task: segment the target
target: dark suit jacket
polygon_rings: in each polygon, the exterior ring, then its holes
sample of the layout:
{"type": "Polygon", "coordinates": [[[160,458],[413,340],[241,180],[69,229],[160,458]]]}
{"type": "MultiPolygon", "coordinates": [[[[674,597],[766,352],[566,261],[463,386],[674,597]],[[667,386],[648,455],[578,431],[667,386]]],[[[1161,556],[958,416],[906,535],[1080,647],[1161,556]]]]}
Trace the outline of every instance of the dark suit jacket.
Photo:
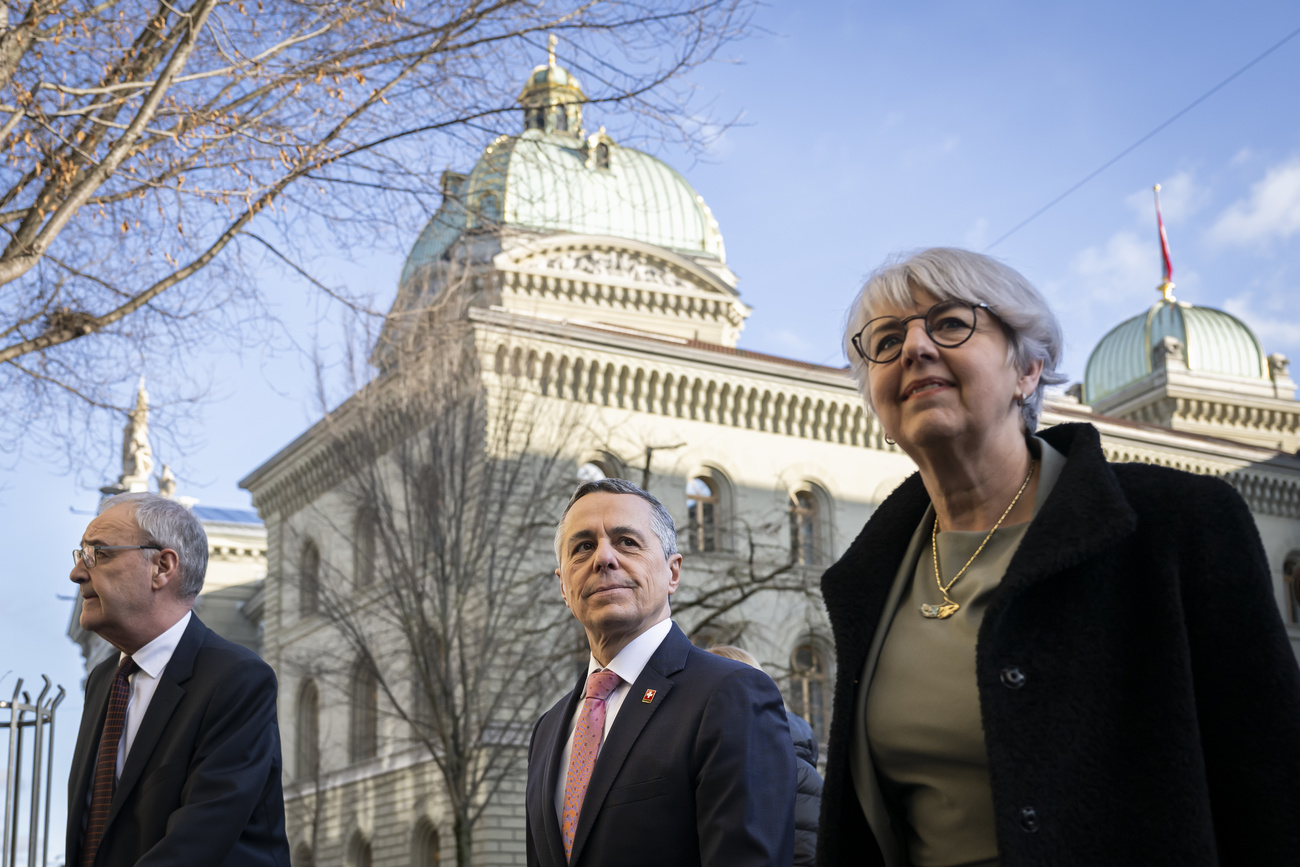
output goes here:
{"type": "MultiPolygon", "coordinates": [[[[125,761],[111,807],[107,828],[96,859],[96,867],[177,867],[263,867],[289,867],[281,778],[281,753],[276,717],[277,684],[271,668],[251,651],[220,638],[193,616],[163,673],[125,761]]],[[[119,660],[116,653],[93,671],[87,681],[84,711],[70,774],[66,863],[78,864],[89,789],[110,689],[119,660]]]]}
{"type": "MultiPolygon", "coordinates": [[[[789,867],[793,858],[795,762],[781,697],[772,680],[763,671],[695,649],[675,624],[629,691],[599,753],[580,816],[569,867],[689,867],[694,864],[715,867],[789,867]],[[650,701],[644,701],[648,689],[656,691],[650,701]]],[[[584,691],[585,671],[573,691],[543,715],[535,727],[530,745],[527,786],[527,862],[530,867],[566,867],[555,796],[561,773],[560,761],[570,721],[584,691]]]]}

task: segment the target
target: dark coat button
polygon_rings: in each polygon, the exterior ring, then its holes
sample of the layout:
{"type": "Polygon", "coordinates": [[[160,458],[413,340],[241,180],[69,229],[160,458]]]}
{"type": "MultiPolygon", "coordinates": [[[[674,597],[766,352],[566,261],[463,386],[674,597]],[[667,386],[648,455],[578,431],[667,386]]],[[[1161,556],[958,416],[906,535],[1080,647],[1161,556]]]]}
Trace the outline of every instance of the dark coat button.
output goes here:
{"type": "Polygon", "coordinates": [[[1001,680],[1004,686],[1010,689],[1018,689],[1024,686],[1026,679],[1021,669],[1015,666],[1011,666],[1003,669],[1000,674],[1001,680]]]}
{"type": "Polygon", "coordinates": [[[1020,811],[1020,824],[1023,830],[1028,833],[1034,833],[1040,828],[1040,820],[1036,811],[1033,807],[1023,807],[1020,811]]]}

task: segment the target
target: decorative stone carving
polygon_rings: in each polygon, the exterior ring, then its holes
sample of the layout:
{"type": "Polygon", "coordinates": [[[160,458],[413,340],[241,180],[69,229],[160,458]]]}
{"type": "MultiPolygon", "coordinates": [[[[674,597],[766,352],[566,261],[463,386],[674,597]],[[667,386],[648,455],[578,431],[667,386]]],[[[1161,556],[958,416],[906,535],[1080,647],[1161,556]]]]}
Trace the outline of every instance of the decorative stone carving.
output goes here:
{"type": "Polygon", "coordinates": [[[1175,337],[1167,335],[1160,340],[1152,349],[1152,367],[1156,370],[1164,369],[1172,362],[1181,365],[1185,365],[1186,361],[1183,343],[1175,337]]]}
{"type": "Polygon", "coordinates": [[[539,264],[546,270],[570,273],[583,273],[598,277],[616,277],[640,283],[660,285],[675,288],[686,288],[690,285],[662,263],[645,256],[621,250],[604,251],[596,250],[559,250],[547,252],[543,257],[529,261],[529,265],[539,264]]]}
{"type": "Polygon", "coordinates": [[[1289,378],[1289,359],[1280,353],[1272,353],[1267,359],[1270,377],[1274,381],[1284,378],[1289,378]]]}

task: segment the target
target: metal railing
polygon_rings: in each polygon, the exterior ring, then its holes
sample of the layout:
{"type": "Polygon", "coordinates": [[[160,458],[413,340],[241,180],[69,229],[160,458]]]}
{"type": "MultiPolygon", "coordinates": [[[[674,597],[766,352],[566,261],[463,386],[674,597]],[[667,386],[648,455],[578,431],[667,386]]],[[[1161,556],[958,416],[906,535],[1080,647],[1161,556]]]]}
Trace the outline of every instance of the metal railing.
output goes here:
{"type": "Polygon", "coordinates": [[[17,680],[11,701],[0,700],[0,729],[8,729],[7,760],[4,795],[3,836],[0,840],[0,867],[16,867],[20,840],[19,832],[25,811],[28,825],[26,867],[42,867],[47,863],[55,710],[65,697],[65,689],[60,685],[55,696],[47,700],[52,684],[43,674],[44,686],[34,703],[28,693],[22,691],[23,679],[17,680]],[[30,765],[29,797],[23,810],[23,770],[30,765]]]}

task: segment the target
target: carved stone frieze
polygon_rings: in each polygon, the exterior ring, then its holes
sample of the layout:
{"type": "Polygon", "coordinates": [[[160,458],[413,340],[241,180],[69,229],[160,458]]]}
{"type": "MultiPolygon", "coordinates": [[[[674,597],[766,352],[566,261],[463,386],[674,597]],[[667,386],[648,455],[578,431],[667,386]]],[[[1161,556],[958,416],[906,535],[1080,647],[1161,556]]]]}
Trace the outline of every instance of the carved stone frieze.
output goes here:
{"type": "Polygon", "coordinates": [[[689,288],[692,284],[685,280],[664,262],[642,254],[624,250],[572,249],[546,251],[518,263],[520,267],[529,270],[551,271],[567,275],[584,274],[599,278],[617,278],[631,282],[677,288],[689,288]]]}

